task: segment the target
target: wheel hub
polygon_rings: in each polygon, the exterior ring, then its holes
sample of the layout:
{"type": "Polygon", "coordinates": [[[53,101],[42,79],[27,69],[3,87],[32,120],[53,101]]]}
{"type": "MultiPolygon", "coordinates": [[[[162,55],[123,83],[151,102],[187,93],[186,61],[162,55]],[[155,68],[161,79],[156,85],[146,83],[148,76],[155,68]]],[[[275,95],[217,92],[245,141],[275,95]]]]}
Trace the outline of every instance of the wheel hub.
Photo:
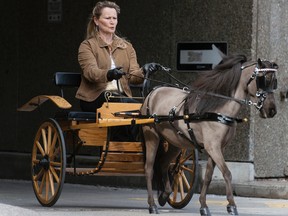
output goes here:
{"type": "Polygon", "coordinates": [[[48,155],[46,155],[40,160],[39,165],[45,169],[46,170],[48,170],[50,165],[50,161],[48,155]]]}

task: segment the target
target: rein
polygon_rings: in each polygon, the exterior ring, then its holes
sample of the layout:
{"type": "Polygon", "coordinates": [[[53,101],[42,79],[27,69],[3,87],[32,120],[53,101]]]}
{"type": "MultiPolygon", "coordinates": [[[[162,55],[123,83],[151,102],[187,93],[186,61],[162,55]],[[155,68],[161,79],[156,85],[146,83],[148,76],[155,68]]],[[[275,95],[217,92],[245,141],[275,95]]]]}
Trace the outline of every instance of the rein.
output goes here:
{"type": "MultiPolygon", "coordinates": [[[[162,66],[161,65],[161,70],[167,73],[171,78],[180,83],[184,86],[183,89],[184,91],[188,91],[200,94],[204,94],[224,99],[234,101],[242,105],[246,105],[250,106],[253,105],[257,110],[261,109],[268,93],[272,91],[276,88],[260,91],[259,90],[258,82],[259,74],[260,73],[266,74],[266,72],[274,72],[274,73],[278,70],[274,68],[258,68],[257,62],[254,62],[247,65],[241,67],[241,71],[256,64],[257,64],[252,75],[247,83],[247,87],[255,78],[257,85],[257,91],[255,96],[259,99],[255,104],[253,101],[246,99],[239,99],[215,93],[199,91],[195,89],[190,89],[188,85],[182,82],[169,73],[172,69],[162,66]]],[[[194,113],[187,115],[182,116],[178,116],[176,120],[182,119],[186,116],[186,120],[194,121],[199,119],[207,121],[211,118],[211,121],[218,121],[225,124],[228,124],[236,122],[241,123],[239,122],[243,122],[247,121],[235,118],[225,116],[221,114],[213,113],[206,113],[200,116],[194,113]]],[[[151,117],[155,118],[155,123],[163,121],[170,121],[171,116],[154,116],[148,115],[144,118],[151,118],[151,117]]],[[[180,88],[178,84],[173,84],[153,79],[149,78],[149,74],[146,74],[144,79],[149,81],[153,81],[164,84],[168,86],[180,88]]],[[[142,78],[142,77],[136,75],[132,75],[137,77],[142,78]]],[[[119,90],[119,85],[117,81],[117,86],[119,90]]],[[[149,102],[149,97],[148,100],[149,102]]]]}
{"type": "MultiPolygon", "coordinates": [[[[207,92],[199,91],[195,89],[191,89],[188,85],[184,83],[175,77],[170,73],[171,69],[166,67],[162,66],[161,70],[163,71],[174,80],[182,85],[184,90],[200,94],[204,94],[232,101],[234,101],[240,104],[241,105],[245,105],[249,106],[253,105],[259,110],[262,106],[259,109],[259,101],[258,103],[254,103],[250,100],[244,99],[239,99],[211,92],[207,92]]],[[[149,78],[149,73],[144,79],[148,81],[151,81],[159,83],[164,85],[167,86],[179,88],[179,84],[173,84],[166,82],[154,79],[149,78]]],[[[244,66],[241,67],[241,70],[243,70],[248,67],[255,65],[257,63],[251,63],[251,64],[244,66]]],[[[139,78],[143,78],[141,77],[136,75],[132,75],[139,78]]],[[[260,70],[264,70],[262,69],[258,69],[258,71],[260,70]]],[[[248,85],[253,79],[247,84],[248,85]]]]}

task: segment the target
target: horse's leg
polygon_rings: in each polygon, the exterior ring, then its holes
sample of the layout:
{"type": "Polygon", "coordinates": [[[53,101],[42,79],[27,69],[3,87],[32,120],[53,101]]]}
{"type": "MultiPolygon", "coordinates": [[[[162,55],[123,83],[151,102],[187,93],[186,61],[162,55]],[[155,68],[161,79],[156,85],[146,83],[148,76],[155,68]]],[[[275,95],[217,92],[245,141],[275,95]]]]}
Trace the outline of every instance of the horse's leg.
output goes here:
{"type": "Polygon", "coordinates": [[[162,181],[164,184],[164,189],[158,198],[158,202],[160,206],[164,206],[166,203],[172,191],[170,179],[168,170],[173,159],[175,159],[179,154],[181,150],[182,149],[180,149],[176,147],[171,144],[169,144],[168,149],[161,157],[160,160],[161,170],[163,179],[162,181]]]}
{"type": "Polygon", "coordinates": [[[215,164],[211,157],[209,157],[207,161],[206,170],[204,179],[203,184],[201,191],[201,193],[199,197],[199,201],[201,206],[200,208],[200,212],[201,216],[211,216],[209,209],[206,202],[206,196],[208,189],[209,186],[211,182],[213,173],[215,166],[215,164]]]}
{"type": "Polygon", "coordinates": [[[152,183],[154,171],[153,170],[154,163],[159,143],[159,137],[157,133],[154,128],[150,128],[149,126],[143,126],[143,132],[145,139],[146,153],[145,172],[147,188],[148,196],[149,213],[151,214],[154,213],[159,214],[158,209],[156,205],[154,200],[153,193],[152,183]]]}
{"type": "Polygon", "coordinates": [[[237,207],[236,206],[234,199],[232,185],[232,175],[225,162],[222,151],[220,148],[210,148],[205,150],[207,151],[207,152],[221,172],[225,181],[226,185],[226,197],[228,201],[227,210],[227,212],[231,215],[238,215],[237,207]]]}

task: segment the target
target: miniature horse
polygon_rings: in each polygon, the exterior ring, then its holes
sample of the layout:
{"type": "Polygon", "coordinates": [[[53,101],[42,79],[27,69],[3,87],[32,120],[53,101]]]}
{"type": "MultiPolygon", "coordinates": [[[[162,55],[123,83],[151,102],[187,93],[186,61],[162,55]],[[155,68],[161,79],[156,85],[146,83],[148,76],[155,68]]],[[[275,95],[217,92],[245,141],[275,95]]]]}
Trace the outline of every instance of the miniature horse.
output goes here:
{"type": "Polygon", "coordinates": [[[201,73],[192,85],[190,92],[183,89],[168,87],[159,87],[150,92],[146,98],[141,109],[142,116],[149,116],[157,119],[154,124],[143,125],[143,132],[146,149],[146,154],[145,171],[147,184],[149,212],[158,214],[159,213],[153,197],[152,184],[152,180],[154,172],[153,167],[155,160],[158,147],[162,140],[166,140],[169,144],[169,148],[164,157],[160,159],[161,172],[164,191],[160,195],[158,199],[160,206],[164,205],[172,191],[168,175],[168,168],[170,163],[179,153],[181,149],[198,148],[204,148],[208,155],[207,166],[203,185],[199,199],[200,203],[200,214],[203,216],[211,216],[210,212],[206,202],[206,196],[208,188],[212,178],[213,171],[216,165],[222,173],[226,184],[226,194],[228,202],[227,209],[228,213],[232,215],[238,215],[237,208],[234,199],[231,181],[232,177],[223,157],[223,152],[224,148],[231,140],[235,133],[237,123],[241,121],[236,117],[242,105],[254,105],[260,112],[260,117],[265,118],[271,118],[277,113],[273,91],[277,88],[276,72],[278,67],[275,63],[267,61],[247,62],[245,56],[241,55],[225,56],[220,64],[215,67],[214,70],[201,73]],[[161,116],[164,117],[165,120],[161,121],[161,116]]]}

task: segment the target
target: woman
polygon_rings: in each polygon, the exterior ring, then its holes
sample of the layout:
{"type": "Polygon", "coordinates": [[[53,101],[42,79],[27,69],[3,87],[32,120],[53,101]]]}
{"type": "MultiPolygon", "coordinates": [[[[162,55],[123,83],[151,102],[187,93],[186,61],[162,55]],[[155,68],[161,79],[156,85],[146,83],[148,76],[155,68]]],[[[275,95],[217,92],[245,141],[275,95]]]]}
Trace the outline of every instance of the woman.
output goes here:
{"type": "Polygon", "coordinates": [[[80,99],[80,106],[83,111],[95,112],[97,108],[101,107],[105,101],[104,92],[108,91],[127,96],[130,98],[124,102],[133,102],[131,90],[128,84],[139,84],[143,82],[144,78],[144,73],[151,73],[159,69],[160,65],[156,63],[149,63],[140,68],[137,62],[136,53],[131,43],[120,37],[115,34],[118,21],[118,16],[120,13],[120,8],[116,3],[108,1],[103,1],[101,2],[97,2],[92,12],[92,16],[88,24],[86,38],[79,47],[78,60],[82,70],[82,81],[76,94],[76,98],[80,99]]]}

